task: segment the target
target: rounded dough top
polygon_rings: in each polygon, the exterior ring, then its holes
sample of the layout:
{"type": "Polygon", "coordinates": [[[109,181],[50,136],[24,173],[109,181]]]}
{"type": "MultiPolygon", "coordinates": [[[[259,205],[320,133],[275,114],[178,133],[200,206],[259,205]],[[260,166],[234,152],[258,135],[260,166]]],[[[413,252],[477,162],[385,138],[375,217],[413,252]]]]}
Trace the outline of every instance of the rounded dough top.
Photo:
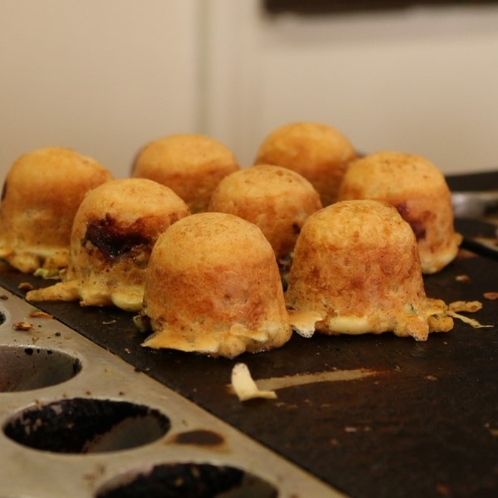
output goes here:
{"type": "Polygon", "coordinates": [[[384,151],[366,156],[351,163],[345,175],[338,194],[338,200],[371,199],[387,202],[394,206],[405,220],[409,223],[416,236],[423,272],[427,274],[438,272],[456,258],[462,238],[460,234],[455,233],[453,211],[450,190],[442,173],[436,166],[426,159],[418,155],[388,151],[384,151]]]}
{"type": "Polygon", "coordinates": [[[0,256],[20,271],[30,273],[42,267],[48,270],[55,270],[67,266],[72,225],[74,216],[85,194],[99,185],[112,179],[112,174],[95,160],[82,155],[71,149],[59,147],[46,147],[24,154],[13,164],[8,173],[4,184],[0,209],[0,256]]]}
{"type": "Polygon", "coordinates": [[[391,204],[373,200],[352,200],[338,202],[319,211],[308,218],[297,242],[286,295],[288,306],[298,312],[313,312],[320,318],[316,324],[316,329],[327,334],[345,333],[349,334],[393,332],[400,336],[412,336],[418,340],[426,340],[430,330],[446,330],[453,325],[451,319],[432,323],[431,315],[444,315],[444,303],[426,298],[415,236],[409,225],[391,204]]]}
{"type": "Polygon", "coordinates": [[[27,299],[33,301],[55,300],[68,301],[79,301],[82,306],[108,306],[113,305],[128,311],[140,311],[142,307],[146,268],[154,245],[158,237],[173,224],[182,218],[191,215],[186,203],[169,188],[151,180],[135,178],[114,180],[98,186],[87,194],[81,204],[75,217],[71,237],[71,251],[69,265],[63,281],[53,286],[35,290],[27,293],[27,299]]]}
{"type": "Polygon", "coordinates": [[[320,194],[324,206],[328,205],[335,201],[340,183],[350,161],[356,158],[356,152],[348,138],[335,128],[325,124],[312,122],[296,122],[279,127],[270,133],[260,145],[255,162],[257,164],[272,164],[282,166],[293,170],[299,173],[309,180],[320,194]]]}
{"type": "Polygon", "coordinates": [[[154,180],[169,187],[185,200],[193,213],[205,211],[213,190],[224,176],[239,169],[239,165],[233,152],[220,142],[208,136],[197,134],[179,134],[167,136],[151,142],[144,146],[136,158],[132,173],[133,177],[142,177],[154,180]]]}
{"type": "Polygon", "coordinates": [[[143,315],[149,319],[154,334],[145,341],[144,346],[156,348],[169,348],[221,356],[234,357],[244,352],[258,352],[281,346],[289,339],[292,331],[287,312],[277,264],[271,246],[257,226],[234,215],[223,213],[198,213],[179,221],[159,238],[153,250],[147,270],[143,315]]]}
{"type": "Polygon", "coordinates": [[[287,256],[293,249],[302,226],[308,216],[322,207],[320,196],[308,180],[296,172],[283,167],[271,165],[258,165],[239,170],[229,175],[222,180],[214,192],[209,205],[209,210],[223,212],[236,215],[253,223],[259,227],[274,249],[277,259],[287,256]]]}

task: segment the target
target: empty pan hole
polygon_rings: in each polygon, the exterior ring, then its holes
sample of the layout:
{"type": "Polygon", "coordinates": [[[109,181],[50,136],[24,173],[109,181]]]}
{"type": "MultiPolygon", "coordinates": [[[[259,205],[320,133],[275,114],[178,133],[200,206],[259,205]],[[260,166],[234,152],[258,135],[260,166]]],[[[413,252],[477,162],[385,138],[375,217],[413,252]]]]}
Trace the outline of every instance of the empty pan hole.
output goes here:
{"type": "Polygon", "coordinates": [[[49,349],[13,346],[0,346],[0,362],[2,366],[0,370],[0,392],[16,392],[37,389],[54,385],[64,382],[74,377],[81,369],[81,362],[75,357],[63,352],[49,349]]]}
{"type": "Polygon", "coordinates": [[[97,494],[95,498],[130,498],[140,496],[151,498],[250,498],[254,497],[263,498],[274,498],[278,496],[277,488],[262,479],[237,468],[226,466],[220,466],[204,463],[175,463],[154,466],[149,470],[121,476],[106,484],[97,494]]]}
{"type": "Polygon", "coordinates": [[[75,398],[53,402],[48,404],[27,409],[10,419],[4,426],[4,434],[21,445],[36,449],[58,453],[76,453],[80,454],[109,452],[133,448],[147,444],[160,438],[169,430],[170,422],[168,418],[158,411],[145,406],[122,401],[80,398],[75,398]]]}

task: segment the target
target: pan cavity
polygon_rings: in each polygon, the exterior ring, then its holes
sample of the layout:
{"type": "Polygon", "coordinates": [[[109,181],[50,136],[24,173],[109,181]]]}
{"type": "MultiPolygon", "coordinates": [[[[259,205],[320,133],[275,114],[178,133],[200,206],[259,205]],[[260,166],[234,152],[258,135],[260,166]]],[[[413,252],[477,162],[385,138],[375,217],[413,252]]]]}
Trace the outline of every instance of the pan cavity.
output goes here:
{"type": "Polygon", "coordinates": [[[266,498],[274,498],[278,496],[278,489],[268,482],[254,475],[232,466],[215,465],[208,463],[168,463],[126,473],[113,479],[100,488],[95,498],[130,498],[140,496],[151,498],[206,498],[210,497],[229,498],[247,498],[251,497],[266,498]]]}
{"type": "Polygon", "coordinates": [[[125,401],[115,401],[107,399],[73,398],[30,407],[13,416],[3,427],[5,435],[12,440],[24,446],[39,450],[67,454],[79,454],[102,453],[131,449],[151,443],[160,438],[170,430],[170,420],[159,411],[146,406],[125,401]]]}
{"type": "Polygon", "coordinates": [[[81,363],[79,359],[67,353],[55,350],[42,348],[0,345],[0,363],[2,367],[0,371],[0,392],[18,392],[38,389],[55,385],[68,381],[77,375],[81,370],[81,363]]]}

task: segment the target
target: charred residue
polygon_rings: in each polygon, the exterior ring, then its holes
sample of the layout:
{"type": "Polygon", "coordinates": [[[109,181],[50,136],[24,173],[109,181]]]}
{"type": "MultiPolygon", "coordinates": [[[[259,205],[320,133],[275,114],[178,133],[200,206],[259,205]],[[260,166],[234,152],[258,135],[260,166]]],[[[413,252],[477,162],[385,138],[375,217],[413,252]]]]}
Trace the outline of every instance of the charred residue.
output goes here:
{"type": "Polygon", "coordinates": [[[113,260],[127,254],[143,250],[151,246],[152,242],[152,238],[146,233],[145,220],[139,219],[127,226],[123,226],[113,217],[108,212],[104,218],[95,219],[87,223],[87,227],[85,235],[81,242],[83,246],[88,242],[97,247],[106,259],[113,260]]]}
{"type": "Polygon", "coordinates": [[[150,498],[162,497],[175,498],[210,498],[233,489],[239,488],[243,480],[244,472],[236,468],[225,466],[216,466],[209,464],[181,463],[183,464],[168,464],[155,466],[150,473],[139,474],[134,480],[110,490],[99,493],[96,498],[124,498],[140,496],[146,496],[150,498]]]}
{"type": "Polygon", "coordinates": [[[66,454],[103,452],[140,446],[160,437],[169,430],[170,422],[168,418],[157,410],[127,402],[114,402],[110,400],[96,399],[77,398],[73,399],[65,399],[26,410],[5,425],[4,430],[6,436],[22,445],[35,449],[66,454]],[[132,438],[124,437],[125,433],[133,434],[132,438]],[[105,445],[101,444],[105,437],[105,445]]]}
{"type": "Polygon", "coordinates": [[[215,432],[208,430],[204,430],[200,429],[181,433],[176,436],[174,440],[176,444],[186,445],[209,446],[216,446],[220,445],[224,443],[224,438],[219,434],[215,432]]]}

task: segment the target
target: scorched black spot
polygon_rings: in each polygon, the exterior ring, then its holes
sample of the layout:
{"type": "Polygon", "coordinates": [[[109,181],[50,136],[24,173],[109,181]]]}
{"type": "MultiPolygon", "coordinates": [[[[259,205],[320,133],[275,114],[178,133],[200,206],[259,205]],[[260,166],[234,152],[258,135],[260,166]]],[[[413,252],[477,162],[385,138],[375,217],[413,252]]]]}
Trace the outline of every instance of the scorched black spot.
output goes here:
{"type": "Polygon", "coordinates": [[[106,258],[114,259],[128,253],[138,246],[146,246],[151,244],[151,238],[144,234],[142,223],[138,220],[131,225],[126,227],[120,226],[114,218],[107,213],[104,219],[98,219],[88,222],[86,232],[81,244],[84,245],[89,242],[99,249],[106,258]]]}

